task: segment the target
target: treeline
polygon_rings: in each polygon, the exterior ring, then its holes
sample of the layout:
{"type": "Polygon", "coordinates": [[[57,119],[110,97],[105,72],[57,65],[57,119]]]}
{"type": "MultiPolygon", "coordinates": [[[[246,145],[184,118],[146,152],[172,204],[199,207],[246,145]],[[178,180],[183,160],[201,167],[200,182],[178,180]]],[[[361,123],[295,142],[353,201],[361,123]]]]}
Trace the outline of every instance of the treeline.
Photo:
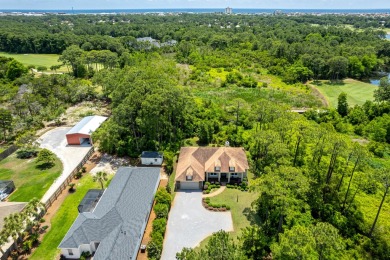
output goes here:
{"type": "Polygon", "coordinates": [[[38,77],[28,73],[28,69],[20,63],[11,58],[0,57],[0,133],[1,139],[7,141],[27,132],[42,128],[44,122],[55,120],[59,121],[58,118],[70,105],[78,103],[82,101],[95,99],[98,95],[94,87],[90,81],[83,79],[76,79],[69,75],[65,74],[42,75],[38,77]]]}
{"type": "Polygon", "coordinates": [[[231,68],[256,64],[273,74],[282,76],[286,82],[292,83],[312,79],[329,79],[336,80],[344,77],[367,78],[376,71],[388,68],[390,52],[390,42],[384,40],[384,31],[369,29],[362,31],[336,26],[345,20],[360,21],[361,18],[353,16],[345,18],[337,16],[327,16],[323,18],[308,16],[297,17],[275,16],[227,16],[226,15],[184,15],[160,17],[139,15],[83,16],[8,17],[2,17],[0,28],[0,50],[18,53],[61,53],[74,44],[84,51],[100,51],[105,50],[116,53],[119,58],[124,52],[132,53],[140,51],[140,45],[135,38],[149,36],[163,42],[173,39],[179,43],[176,47],[162,48],[152,47],[142,49],[145,51],[176,52],[177,62],[192,64],[201,69],[225,67],[231,68]],[[334,23],[323,25],[329,19],[333,19],[334,23]],[[315,26],[310,22],[323,21],[315,26]]]}

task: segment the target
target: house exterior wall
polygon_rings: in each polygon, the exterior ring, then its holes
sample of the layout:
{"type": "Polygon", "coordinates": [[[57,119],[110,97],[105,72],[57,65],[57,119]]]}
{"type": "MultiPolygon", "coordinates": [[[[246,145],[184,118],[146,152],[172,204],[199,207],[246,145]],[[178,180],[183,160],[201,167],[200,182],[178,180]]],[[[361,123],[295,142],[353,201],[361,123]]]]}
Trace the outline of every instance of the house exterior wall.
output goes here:
{"type": "Polygon", "coordinates": [[[162,165],[163,159],[164,158],[142,158],[141,156],[141,161],[142,165],[162,165]]]}
{"type": "Polygon", "coordinates": [[[90,135],[80,134],[67,134],[66,136],[68,144],[71,145],[80,145],[80,138],[88,138],[92,137],[90,135]]]}

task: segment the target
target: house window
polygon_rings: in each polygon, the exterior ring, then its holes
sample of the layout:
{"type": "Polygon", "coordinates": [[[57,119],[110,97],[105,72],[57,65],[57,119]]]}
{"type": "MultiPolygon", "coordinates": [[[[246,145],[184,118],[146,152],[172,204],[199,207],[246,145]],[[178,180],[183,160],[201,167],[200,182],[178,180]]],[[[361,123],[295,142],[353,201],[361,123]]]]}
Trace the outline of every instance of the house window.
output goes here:
{"type": "Polygon", "coordinates": [[[191,181],[193,178],[193,176],[186,176],[186,180],[189,181],[191,181]]]}
{"type": "Polygon", "coordinates": [[[235,167],[229,167],[229,171],[235,171],[235,167]]]}
{"type": "Polygon", "coordinates": [[[216,173],[209,173],[209,177],[217,177],[218,174],[216,173]]]}
{"type": "Polygon", "coordinates": [[[221,167],[217,166],[215,167],[215,171],[220,171],[221,169],[221,167]]]}
{"type": "Polygon", "coordinates": [[[235,178],[238,177],[238,173],[231,173],[231,177],[235,178]]]}
{"type": "Polygon", "coordinates": [[[72,256],[73,254],[74,256],[72,249],[68,249],[68,255],[72,256]]]}

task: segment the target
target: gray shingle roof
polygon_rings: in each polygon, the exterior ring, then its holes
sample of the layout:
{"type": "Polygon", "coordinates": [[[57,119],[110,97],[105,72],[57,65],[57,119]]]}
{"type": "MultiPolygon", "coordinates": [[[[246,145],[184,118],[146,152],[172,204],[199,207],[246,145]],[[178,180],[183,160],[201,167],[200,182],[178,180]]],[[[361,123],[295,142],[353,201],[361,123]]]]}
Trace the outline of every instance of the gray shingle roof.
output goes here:
{"type": "Polygon", "coordinates": [[[158,152],[148,151],[143,151],[141,155],[141,158],[162,158],[163,154],[158,152]]]}
{"type": "Polygon", "coordinates": [[[80,213],[77,218],[60,244],[58,248],[77,248],[82,244],[90,244],[90,242],[101,242],[95,254],[94,259],[130,259],[138,249],[137,244],[143,232],[142,227],[150,211],[153,201],[156,187],[159,181],[160,172],[160,168],[140,168],[120,167],[107,190],[104,193],[93,212],[88,212],[80,213]]]}

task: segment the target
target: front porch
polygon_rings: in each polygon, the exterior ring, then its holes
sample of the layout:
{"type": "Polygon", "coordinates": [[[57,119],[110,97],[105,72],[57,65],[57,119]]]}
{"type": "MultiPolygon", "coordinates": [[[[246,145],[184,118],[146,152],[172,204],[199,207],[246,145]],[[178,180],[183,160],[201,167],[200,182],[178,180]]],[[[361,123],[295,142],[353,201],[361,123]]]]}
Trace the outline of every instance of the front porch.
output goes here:
{"type": "Polygon", "coordinates": [[[206,182],[214,183],[218,182],[219,183],[222,185],[231,184],[236,184],[234,183],[240,184],[245,177],[246,177],[246,173],[241,173],[229,172],[225,173],[221,172],[213,173],[207,173],[206,171],[206,182]]]}

